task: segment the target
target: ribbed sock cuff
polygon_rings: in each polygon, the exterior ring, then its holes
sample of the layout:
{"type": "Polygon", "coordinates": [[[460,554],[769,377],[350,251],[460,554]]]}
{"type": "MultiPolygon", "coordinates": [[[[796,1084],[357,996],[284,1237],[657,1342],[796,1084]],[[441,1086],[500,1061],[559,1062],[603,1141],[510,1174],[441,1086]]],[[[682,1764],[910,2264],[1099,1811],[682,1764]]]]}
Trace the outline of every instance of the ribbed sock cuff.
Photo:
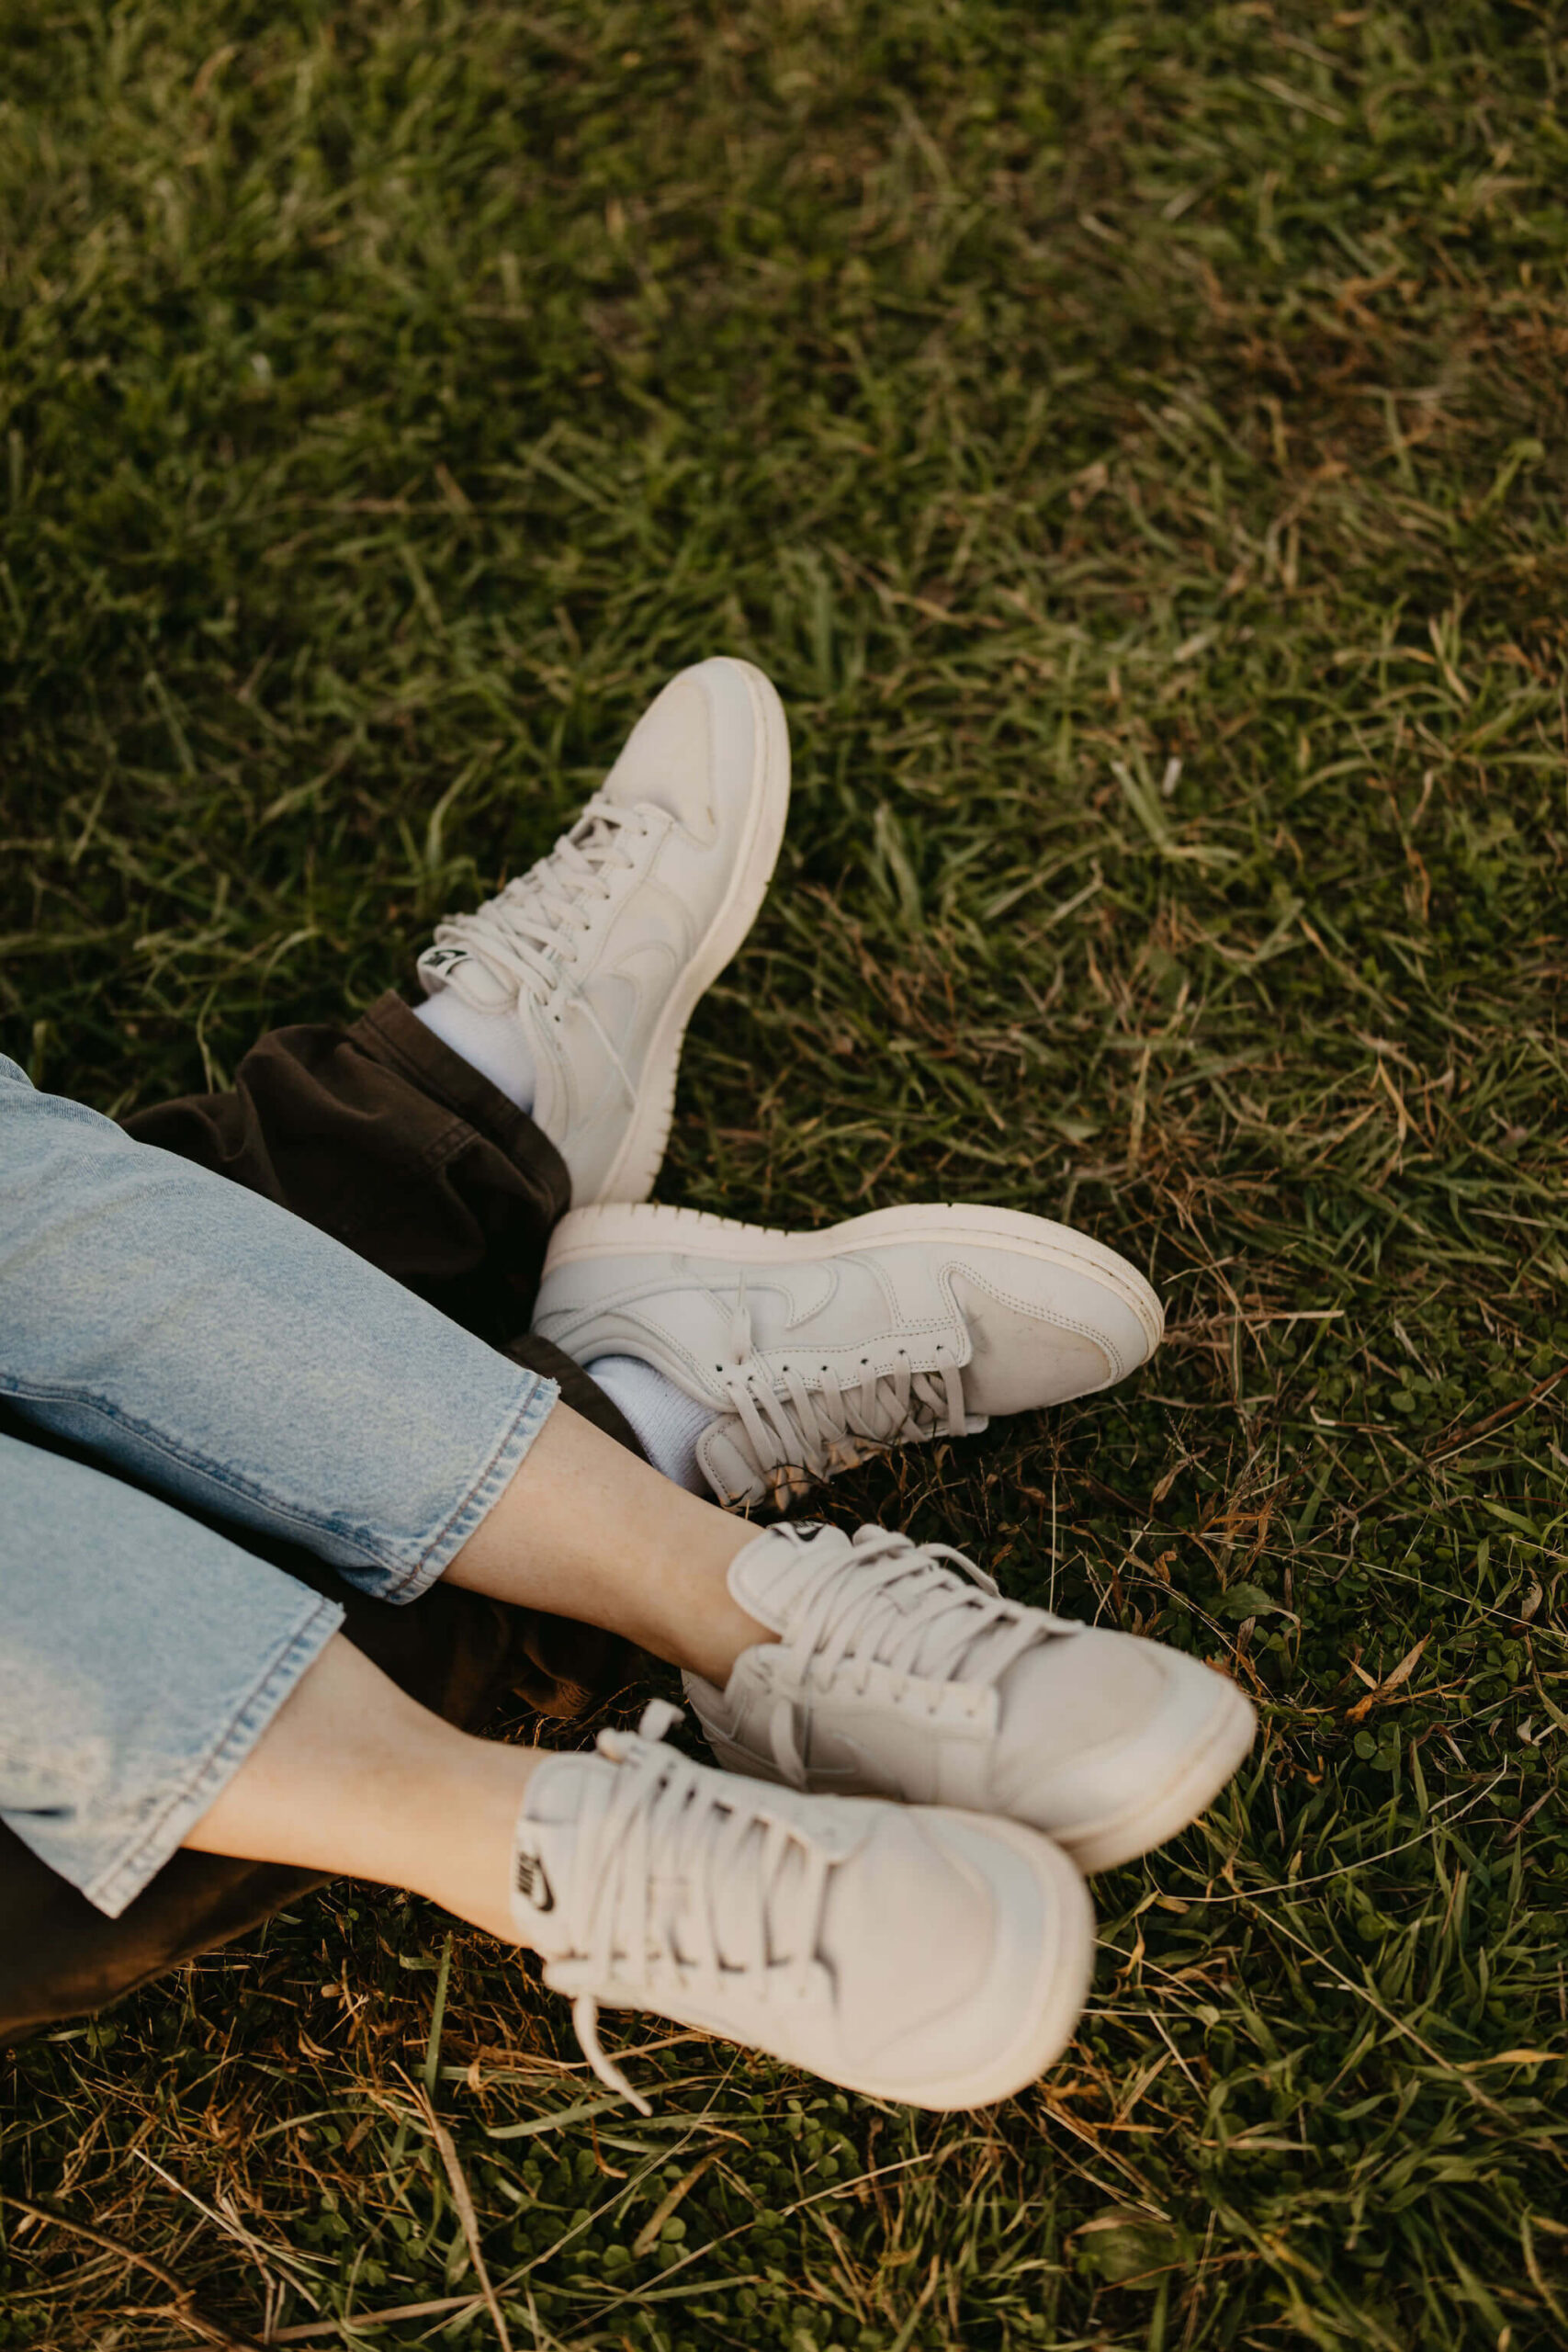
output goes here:
{"type": "Polygon", "coordinates": [[[716,1417],[709,1407],[687,1396],[674,1382],[640,1359],[606,1355],[585,1366],[590,1378],[609,1396],[628,1422],[653,1466],[687,1491],[705,1495],[710,1490],[696,1460],[696,1446],[703,1431],[716,1417]]]}

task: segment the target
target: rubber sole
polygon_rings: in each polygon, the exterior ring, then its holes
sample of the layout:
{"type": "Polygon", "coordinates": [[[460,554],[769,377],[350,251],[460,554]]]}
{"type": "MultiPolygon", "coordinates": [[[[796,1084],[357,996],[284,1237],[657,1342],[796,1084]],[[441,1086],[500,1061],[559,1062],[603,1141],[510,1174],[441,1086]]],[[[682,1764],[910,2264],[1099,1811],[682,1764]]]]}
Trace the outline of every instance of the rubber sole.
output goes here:
{"type": "Polygon", "coordinates": [[[818,1230],[788,1233],[682,1207],[607,1203],[572,1211],[555,1227],[546,1258],[545,1273],[574,1261],[671,1249],[689,1257],[739,1259],[759,1265],[822,1259],[894,1243],[945,1248],[955,1242],[972,1248],[1000,1247],[1099,1280],[1133,1311],[1145,1332],[1151,1355],[1163,1336],[1164,1312],[1157,1296],[1139,1272],[1115,1251],[1079,1231],[1025,1213],[964,1204],[938,1204],[876,1211],[818,1230]]]}
{"type": "Polygon", "coordinates": [[[771,682],[754,665],[730,657],[730,666],[746,678],[756,724],[751,807],[730,888],[668,1002],[649,1047],[637,1098],[625,1138],[595,1199],[605,1204],[629,1204],[646,1202],[659,1174],[672,1119],[679,1065],[685,1030],[699,1000],[743,944],[762,903],[782,843],[789,805],[790,761],[787,728],[782,703],[771,682]]]}
{"type": "Polygon", "coordinates": [[[1251,1747],[1256,1732],[1256,1713],[1241,1690],[1216,1674],[1219,1691],[1210,1733],[1200,1747],[1189,1751],[1179,1772],[1168,1783],[1115,1814],[1072,1831],[1052,1831],[1052,1836],[1079,1871],[1089,1875],[1122,1865],[1156,1848],[1200,1817],[1234,1776],[1251,1747]]]}

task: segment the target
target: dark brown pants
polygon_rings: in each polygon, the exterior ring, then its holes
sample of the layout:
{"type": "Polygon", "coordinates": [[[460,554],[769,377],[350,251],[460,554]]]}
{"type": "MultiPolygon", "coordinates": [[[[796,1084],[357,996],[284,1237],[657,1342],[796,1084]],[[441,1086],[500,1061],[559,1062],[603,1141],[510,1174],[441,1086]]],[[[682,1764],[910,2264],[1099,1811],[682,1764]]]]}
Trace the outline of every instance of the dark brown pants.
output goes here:
{"type": "MultiPolygon", "coordinates": [[[[636,1452],[636,1440],[617,1410],[574,1363],[527,1332],[548,1235],[570,1203],[568,1172],[549,1139],[486,1080],[440,1044],[397,997],[385,996],[351,1027],[301,1026],[266,1035],[240,1065],[233,1091],[163,1104],[126,1122],[132,1136],[220,1172],[324,1230],[515,1361],[557,1378],[568,1403],[636,1452]]],[[[0,2042],[101,2004],[179,1961],[237,1935],[319,1880],[311,1872],[180,1851],[116,1921],[107,1919],[0,1824],[0,2042]]],[[[579,1715],[629,1678],[634,1655],[614,1637],[562,1619],[511,1608],[441,1583],[404,1608],[374,1602],[298,1548],[225,1527],[226,1535],[343,1603],[345,1635],[421,1702],[469,1728],[482,1723],[507,1691],[558,1719],[579,1715]]],[[[39,1443],[37,1430],[16,1424],[16,1434],[39,1443]]]]}

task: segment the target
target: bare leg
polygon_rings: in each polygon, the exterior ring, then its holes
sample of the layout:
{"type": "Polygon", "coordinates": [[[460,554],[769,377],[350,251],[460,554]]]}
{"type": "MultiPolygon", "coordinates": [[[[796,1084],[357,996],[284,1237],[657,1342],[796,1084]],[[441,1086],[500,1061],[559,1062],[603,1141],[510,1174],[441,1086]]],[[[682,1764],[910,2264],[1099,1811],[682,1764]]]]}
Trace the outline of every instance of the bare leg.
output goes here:
{"type": "Polygon", "coordinates": [[[556,1406],[510,1485],[446,1570],[447,1580],[509,1600],[622,1633],[653,1654],[722,1686],[741,1649],[775,1637],[733,1602],[725,1581],[729,1564],[758,1530],[677,1487],[563,1404],[556,1406]]]}
{"type": "Polygon", "coordinates": [[[194,1849],[371,1879],[417,1892],[511,1943],[519,1940],[507,1901],[512,1839],[524,1790],[541,1752],[470,1736],[418,1705],[341,1634],[331,1640],[288,1697],[229,1783],[183,1842],[194,1849]]]}
{"type": "MultiPolygon", "coordinates": [[[[507,1894],[511,1842],[523,1792],[541,1752],[469,1736],[416,1703],[341,1635],[326,1645],[227,1787],[184,1842],[193,1849],[378,1880],[421,1893],[491,1932],[516,1941],[507,1894]]],[[[510,1485],[446,1572],[451,1581],[503,1600],[620,1631],[657,1656],[723,1684],[740,1649],[774,1636],[735,1605],[725,1584],[728,1564],[757,1531],[673,1485],[565,1406],[557,1406],[510,1485]]]]}

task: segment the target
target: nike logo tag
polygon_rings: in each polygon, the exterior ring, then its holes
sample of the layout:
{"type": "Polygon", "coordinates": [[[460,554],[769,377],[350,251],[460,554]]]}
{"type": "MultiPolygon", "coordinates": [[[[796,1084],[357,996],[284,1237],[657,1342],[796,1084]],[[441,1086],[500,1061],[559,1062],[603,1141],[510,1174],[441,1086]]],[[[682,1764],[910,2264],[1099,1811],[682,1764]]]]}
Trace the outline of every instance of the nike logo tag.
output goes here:
{"type": "Polygon", "coordinates": [[[516,1856],[516,1889],[519,1894],[541,1913],[547,1913],[555,1908],[555,1897],[544,1864],[538,1857],[520,1852],[516,1856]]]}

